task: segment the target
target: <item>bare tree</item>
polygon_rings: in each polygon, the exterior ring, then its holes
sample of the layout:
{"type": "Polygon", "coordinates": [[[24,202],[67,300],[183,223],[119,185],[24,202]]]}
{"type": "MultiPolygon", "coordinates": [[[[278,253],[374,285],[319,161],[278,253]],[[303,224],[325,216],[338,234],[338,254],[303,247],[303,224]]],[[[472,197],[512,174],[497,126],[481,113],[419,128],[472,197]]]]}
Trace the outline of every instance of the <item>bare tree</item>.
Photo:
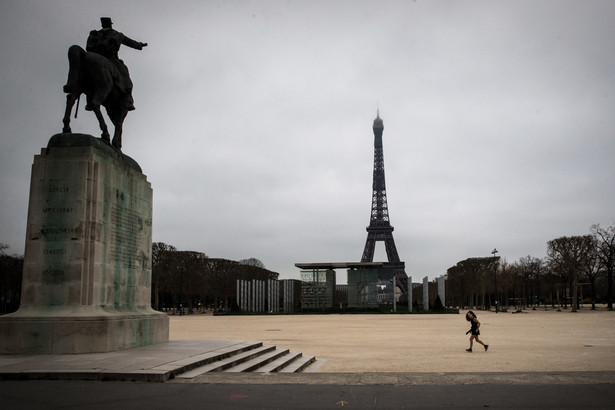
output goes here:
{"type": "MultiPolygon", "coordinates": [[[[447,278],[446,283],[447,287],[446,294],[452,301],[451,306],[458,306],[463,309],[464,308],[463,297],[463,277],[458,266],[453,266],[447,269],[447,278]]],[[[413,290],[409,290],[410,292],[413,290]]]]}
{"type": "Polygon", "coordinates": [[[613,310],[612,295],[612,291],[613,273],[615,269],[615,224],[605,229],[601,228],[599,224],[594,224],[590,229],[592,234],[597,242],[597,256],[599,263],[598,269],[605,272],[607,275],[607,306],[609,310],[613,310]]]}
{"type": "Polygon", "coordinates": [[[598,241],[592,235],[593,245],[591,252],[584,258],[582,266],[582,271],[588,280],[591,287],[592,310],[596,310],[595,303],[596,296],[595,287],[595,283],[596,279],[600,273],[599,266],[599,260],[597,256],[597,249],[598,241]]]}
{"type": "Polygon", "coordinates": [[[519,276],[522,293],[523,303],[526,307],[534,304],[535,298],[535,285],[542,272],[542,267],[543,263],[541,259],[532,257],[529,254],[528,256],[520,258],[519,261],[514,263],[515,271],[519,276]]]}
{"type": "Polygon", "coordinates": [[[168,291],[171,282],[174,276],[172,260],[173,252],[178,251],[174,246],[168,245],[162,242],[154,242],[152,245],[152,283],[153,309],[161,309],[160,296],[161,292],[168,291]]]}
{"type": "Polygon", "coordinates": [[[265,269],[265,265],[259,259],[253,258],[247,258],[249,259],[245,259],[238,261],[241,264],[250,266],[254,266],[260,268],[265,269]]]}
{"type": "Polygon", "coordinates": [[[510,299],[510,291],[515,281],[514,278],[514,266],[505,259],[502,259],[498,265],[498,269],[497,273],[498,277],[498,287],[497,291],[496,300],[499,304],[502,309],[508,308],[510,299]],[[498,294],[501,297],[497,297],[498,294]]]}
{"type": "Polygon", "coordinates": [[[549,241],[547,253],[549,258],[549,262],[554,270],[560,275],[564,283],[572,287],[572,311],[576,312],[578,308],[577,293],[578,274],[582,271],[588,257],[593,253],[595,246],[594,238],[590,235],[578,236],[562,237],[549,241]]]}

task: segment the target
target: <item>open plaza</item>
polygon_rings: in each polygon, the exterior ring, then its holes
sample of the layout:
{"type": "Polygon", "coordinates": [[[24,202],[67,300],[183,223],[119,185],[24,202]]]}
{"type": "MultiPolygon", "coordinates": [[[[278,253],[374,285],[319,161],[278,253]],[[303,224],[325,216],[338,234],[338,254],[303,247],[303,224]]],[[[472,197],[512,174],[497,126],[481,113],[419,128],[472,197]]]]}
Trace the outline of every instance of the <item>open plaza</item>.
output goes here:
{"type": "Polygon", "coordinates": [[[170,316],[170,340],[216,339],[253,340],[308,354],[325,361],[318,369],[318,373],[407,372],[527,372],[615,371],[615,313],[600,305],[594,312],[587,306],[572,314],[569,310],[558,311],[552,308],[527,309],[520,313],[475,311],[481,323],[481,339],[490,346],[487,353],[475,342],[473,354],[464,351],[469,345],[468,324],[462,311],[458,314],[368,314],[215,316],[206,314],[170,316]]]}

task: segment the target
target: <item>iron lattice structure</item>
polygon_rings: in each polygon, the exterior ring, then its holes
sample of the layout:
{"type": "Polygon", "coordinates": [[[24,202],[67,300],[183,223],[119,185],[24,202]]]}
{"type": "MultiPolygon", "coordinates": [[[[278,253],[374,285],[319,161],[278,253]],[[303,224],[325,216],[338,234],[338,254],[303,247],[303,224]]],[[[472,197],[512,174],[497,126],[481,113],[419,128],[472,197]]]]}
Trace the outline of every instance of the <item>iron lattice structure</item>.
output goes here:
{"type": "Polygon", "coordinates": [[[384,128],[383,122],[378,113],[376,118],[373,123],[374,141],[374,159],[372,201],[370,223],[366,229],[368,233],[366,242],[362,257],[361,262],[373,262],[376,241],[384,241],[389,266],[393,267],[394,276],[399,287],[405,292],[407,287],[402,279],[408,278],[405,272],[405,264],[400,260],[394,240],[393,235],[394,228],[390,223],[386,190],[383,145],[382,137],[384,128]]]}

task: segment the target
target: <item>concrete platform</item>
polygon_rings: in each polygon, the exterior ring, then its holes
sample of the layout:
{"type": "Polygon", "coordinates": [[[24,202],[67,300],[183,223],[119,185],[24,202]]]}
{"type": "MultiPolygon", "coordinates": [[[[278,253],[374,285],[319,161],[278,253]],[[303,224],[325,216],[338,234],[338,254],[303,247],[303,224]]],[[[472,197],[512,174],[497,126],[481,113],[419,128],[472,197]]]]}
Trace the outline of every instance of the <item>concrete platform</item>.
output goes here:
{"type": "Polygon", "coordinates": [[[194,340],[190,341],[177,341],[114,352],[71,355],[0,355],[0,380],[101,380],[163,382],[177,375],[203,365],[219,357],[243,350],[261,343],[232,340],[194,340]]]}

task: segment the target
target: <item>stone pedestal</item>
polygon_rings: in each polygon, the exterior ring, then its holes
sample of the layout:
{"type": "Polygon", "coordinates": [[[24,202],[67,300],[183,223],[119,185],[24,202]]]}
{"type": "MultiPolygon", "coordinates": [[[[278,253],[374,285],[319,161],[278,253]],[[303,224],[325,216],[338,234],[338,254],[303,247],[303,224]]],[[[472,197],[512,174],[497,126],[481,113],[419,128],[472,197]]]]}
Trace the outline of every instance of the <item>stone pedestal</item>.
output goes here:
{"type": "Polygon", "coordinates": [[[97,138],[81,134],[56,134],[34,159],[31,181],[21,302],[19,311],[0,318],[0,354],[70,354],[114,351],[168,341],[168,316],[151,309],[152,188],[137,163],[129,157],[123,156],[97,138]]]}

